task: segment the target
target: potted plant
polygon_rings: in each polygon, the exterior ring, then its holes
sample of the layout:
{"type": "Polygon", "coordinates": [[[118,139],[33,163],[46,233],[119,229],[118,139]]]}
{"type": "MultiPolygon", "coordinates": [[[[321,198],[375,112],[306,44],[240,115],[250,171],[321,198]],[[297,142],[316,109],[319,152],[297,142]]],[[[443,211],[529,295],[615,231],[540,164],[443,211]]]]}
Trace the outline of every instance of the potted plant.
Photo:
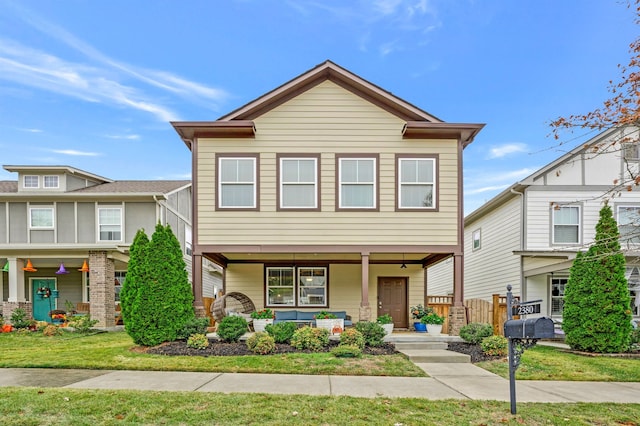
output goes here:
{"type": "Polygon", "coordinates": [[[382,326],[385,331],[385,335],[388,335],[392,333],[394,326],[393,319],[390,315],[386,314],[377,317],[376,323],[377,323],[382,326]]]}
{"type": "Polygon", "coordinates": [[[268,308],[252,312],[251,317],[253,321],[254,332],[264,332],[266,326],[273,323],[275,316],[274,312],[271,309],[268,308]]]}
{"type": "Polygon", "coordinates": [[[428,333],[436,336],[441,334],[442,327],[445,320],[445,316],[441,316],[434,312],[432,312],[421,318],[421,323],[425,324],[427,329],[428,333]]]}
{"type": "Polygon", "coordinates": [[[414,321],[413,325],[416,332],[426,332],[426,324],[421,322],[421,319],[433,311],[433,309],[429,307],[425,307],[421,304],[411,307],[410,310],[411,316],[414,321]]]}
{"type": "Polygon", "coordinates": [[[342,330],[344,329],[344,319],[338,319],[336,315],[327,311],[323,310],[315,315],[316,325],[317,328],[323,328],[327,329],[331,333],[333,333],[334,328],[342,330]]]}

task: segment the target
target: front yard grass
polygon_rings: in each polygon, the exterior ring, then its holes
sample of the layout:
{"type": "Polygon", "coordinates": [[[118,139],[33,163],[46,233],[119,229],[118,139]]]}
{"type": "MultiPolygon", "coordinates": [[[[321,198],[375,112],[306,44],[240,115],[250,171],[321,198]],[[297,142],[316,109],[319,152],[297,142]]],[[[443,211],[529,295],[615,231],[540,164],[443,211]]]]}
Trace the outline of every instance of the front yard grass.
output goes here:
{"type": "Polygon", "coordinates": [[[85,335],[66,333],[60,336],[45,337],[40,333],[14,333],[0,333],[0,346],[2,350],[0,357],[0,367],[105,369],[116,370],[192,371],[207,372],[228,372],[286,374],[395,376],[423,377],[427,374],[402,355],[375,356],[366,355],[359,359],[337,358],[329,353],[262,355],[212,357],[151,355],[143,352],[125,332],[114,332],[85,335]]]}

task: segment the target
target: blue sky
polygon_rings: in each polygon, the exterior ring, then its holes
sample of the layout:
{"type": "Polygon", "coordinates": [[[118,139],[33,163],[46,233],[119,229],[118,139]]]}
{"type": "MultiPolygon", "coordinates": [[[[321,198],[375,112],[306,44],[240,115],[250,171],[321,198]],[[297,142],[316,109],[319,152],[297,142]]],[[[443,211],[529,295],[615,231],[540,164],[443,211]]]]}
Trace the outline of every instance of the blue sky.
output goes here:
{"type": "MultiPolygon", "coordinates": [[[[608,82],[619,78],[618,64],[629,62],[628,46],[639,33],[631,10],[617,0],[243,0],[225,1],[189,0],[109,0],[0,0],[0,165],[45,164],[68,165],[114,179],[190,179],[190,154],[168,122],[214,120],[328,59],[446,121],[486,123],[486,127],[465,151],[465,210],[467,214],[508,186],[562,154],[551,137],[548,122],[558,116],[591,111],[608,98],[608,82]]],[[[594,135],[579,131],[565,136],[563,149],[570,149],[594,135]]],[[[15,180],[17,175],[0,170],[0,180],[15,180]]]]}

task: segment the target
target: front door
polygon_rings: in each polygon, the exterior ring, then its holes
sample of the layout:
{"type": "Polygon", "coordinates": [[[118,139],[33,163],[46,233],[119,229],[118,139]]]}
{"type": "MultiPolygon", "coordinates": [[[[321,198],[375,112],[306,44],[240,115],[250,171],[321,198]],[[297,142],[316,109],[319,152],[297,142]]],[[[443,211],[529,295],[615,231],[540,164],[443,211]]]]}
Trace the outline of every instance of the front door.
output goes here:
{"type": "Polygon", "coordinates": [[[394,327],[399,328],[408,328],[407,284],[407,279],[404,277],[379,277],[378,282],[378,316],[388,314],[394,319],[394,327]]]}
{"type": "Polygon", "coordinates": [[[50,321],[49,312],[57,308],[56,299],[51,296],[54,289],[56,289],[56,280],[51,278],[40,278],[36,279],[32,279],[32,296],[31,300],[33,301],[33,318],[38,321],[50,321]],[[42,295],[38,294],[38,290],[47,288],[50,290],[42,295]]]}

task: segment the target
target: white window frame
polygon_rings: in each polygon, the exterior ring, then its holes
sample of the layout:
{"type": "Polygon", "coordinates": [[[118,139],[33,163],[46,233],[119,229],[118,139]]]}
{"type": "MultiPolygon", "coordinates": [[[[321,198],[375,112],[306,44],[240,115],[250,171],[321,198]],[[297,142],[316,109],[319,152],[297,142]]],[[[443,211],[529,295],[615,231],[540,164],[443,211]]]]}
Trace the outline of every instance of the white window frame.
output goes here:
{"type": "Polygon", "coordinates": [[[279,182],[280,187],[279,190],[280,197],[279,202],[279,209],[318,209],[318,158],[314,157],[280,157],[279,162],[280,162],[279,167],[280,171],[279,182]],[[313,181],[303,181],[299,180],[299,173],[297,181],[285,181],[284,172],[284,163],[290,161],[294,161],[298,162],[298,169],[301,161],[313,161],[313,181]],[[285,187],[290,186],[297,186],[300,185],[313,186],[313,204],[309,206],[307,205],[285,205],[285,187]]]}
{"type": "Polygon", "coordinates": [[[566,291],[566,287],[570,277],[562,276],[552,276],[550,281],[549,296],[549,312],[551,317],[561,318],[563,314],[564,300],[564,296],[566,291]],[[562,288],[562,292],[557,295],[553,295],[553,291],[554,283],[559,289],[562,288]],[[554,304],[558,307],[554,311],[554,304]]]}
{"type": "Polygon", "coordinates": [[[286,267],[274,266],[272,267],[267,267],[265,273],[265,302],[266,306],[275,307],[296,307],[296,282],[295,267],[286,267]],[[282,284],[281,281],[276,282],[272,285],[270,285],[271,271],[289,271],[291,278],[291,285],[275,285],[278,284],[282,284]],[[276,292],[278,288],[290,290],[291,294],[291,298],[281,303],[272,303],[270,296],[271,289],[276,292]]]}
{"type": "Polygon", "coordinates": [[[185,231],[184,236],[185,234],[185,254],[190,257],[193,253],[192,246],[192,230],[191,226],[187,225],[186,224],[184,229],[185,231]]]}
{"type": "Polygon", "coordinates": [[[636,161],[640,160],[640,144],[637,142],[626,142],[622,144],[623,148],[623,159],[629,161],[636,161]]]}
{"type": "Polygon", "coordinates": [[[40,187],[39,180],[39,176],[37,175],[24,175],[23,178],[23,187],[27,189],[37,189],[40,187]],[[35,177],[35,185],[33,185],[33,182],[27,183],[28,180],[32,181],[35,177]]]}
{"type": "Polygon", "coordinates": [[[45,175],[47,176],[43,176],[43,188],[50,188],[48,189],[55,188],[59,188],[59,176],[55,175],[45,175]],[[49,183],[48,184],[48,180],[53,181],[49,183]],[[54,185],[50,184],[52,183],[56,183],[54,185]]]}
{"type": "Polygon", "coordinates": [[[115,303],[118,304],[120,303],[120,294],[123,286],[125,282],[126,278],[127,271],[114,271],[114,279],[115,303]]]}
{"type": "Polygon", "coordinates": [[[378,181],[377,183],[378,174],[377,170],[378,162],[376,157],[351,157],[345,156],[338,159],[339,164],[338,169],[339,209],[360,210],[373,210],[377,209],[377,191],[378,181]],[[373,168],[372,182],[360,181],[343,181],[342,177],[344,168],[342,163],[345,161],[365,161],[372,162],[373,168]],[[343,185],[355,185],[370,186],[372,195],[372,205],[368,206],[357,206],[345,205],[343,193],[343,185]]]}
{"type": "Polygon", "coordinates": [[[55,211],[54,207],[47,207],[39,206],[37,207],[29,207],[29,221],[30,229],[55,229],[55,211]],[[35,211],[46,211],[50,212],[51,224],[49,225],[34,225],[34,215],[33,217],[35,211]]]}
{"type": "Polygon", "coordinates": [[[398,157],[398,185],[397,189],[398,193],[398,210],[404,210],[408,209],[413,210],[433,210],[437,208],[436,191],[436,166],[437,168],[436,158],[430,157],[419,157],[398,157]],[[431,195],[431,205],[427,206],[405,206],[403,202],[403,193],[402,188],[405,186],[413,186],[411,185],[419,186],[431,186],[432,190],[431,195]],[[407,161],[428,162],[432,164],[431,168],[432,172],[431,180],[410,182],[402,182],[402,170],[407,161]]]}
{"type": "Polygon", "coordinates": [[[327,266],[267,266],[265,273],[266,280],[265,289],[265,306],[274,308],[281,307],[297,307],[302,308],[311,307],[324,308],[328,307],[328,272],[329,270],[327,266]],[[291,276],[291,285],[269,285],[269,279],[272,271],[288,271],[291,276]],[[291,299],[287,300],[282,303],[272,303],[270,296],[271,290],[275,291],[279,288],[286,289],[291,292],[291,299]],[[322,285],[313,285],[314,277],[321,278],[322,285]],[[301,284],[302,280],[308,281],[311,278],[310,284],[306,286],[301,284]],[[305,274],[305,271],[311,272],[311,275],[305,274]],[[313,296],[319,296],[319,298],[312,299],[313,296]],[[323,273],[317,276],[318,271],[323,273]],[[305,293],[305,289],[310,290],[305,293]]]}
{"type": "MultiPolygon", "coordinates": [[[[257,157],[251,156],[219,156],[217,164],[217,191],[218,209],[257,209],[257,177],[258,173],[257,166],[257,157]],[[253,181],[240,181],[239,179],[235,181],[222,181],[222,163],[229,161],[241,161],[239,160],[245,161],[250,160],[252,163],[253,181]],[[222,188],[226,185],[252,185],[253,191],[252,201],[251,205],[223,205],[223,193],[222,188]]],[[[236,168],[236,175],[238,174],[238,170],[236,168]]]]}
{"type": "Polygon", "coordinates": [[[97,241],[102,242],[114,242],[123,241],[124,231],[123,221],[124,215],[122,206],[98,206],[96,213],[97,237],[97,241]],[[109,231],[112,232],[120,232],[120,239],[102,239],[102,235],[101,226],[114,226],[117,224],[105,224],[101,223],[100,217],[100,213],[106,210],[111,210],[118,211],[120,216],[119,231],[109,231]]]}
{"type": "Polygon", "coordinates": [[[571,205],[552,205],[551,218],[552,224],[551,228],[552,232],[552,239],[551,241],[553,245],[577,245],[581,243],[582,237],[582,206],[573,204],[571,205]],[[562,226],[566,227],[573,226],[577,227],[577,241],[573,242],[562,242],[556,241],[556,226],[562,226]],[[578,213],[577,216],[578,222],[574,224],[556,224],[556,212],[563,209],[577,209],[578,213]]]}
{"type": "Polygon", "coordinates": [[[324,307],[328,306],[328,275],[327,277],[328,269],[325,267],[316,267],[302,266],[297,268],[297,303],[299,307],[324,307]],[[316,292],[310,292],[303,296],[303,289],[316,290],[321,290],[319,294],[311,294],[316,292]],[[322,277],[322,285],[312,285],[316,277],[322,277]],[[310,272],[312,275],[303,275],[303,272],[310,272]],[[316,275],[317,272],[323,272],[322,275],[316,275]],[[316,296],[320,296],[320,299],[315,299],[316,296]],[[312,303],[316,300],[317,300],[317,303],[312,303]],[[306,283],[303,285],[303,281],[306,283]]]}
{"type": "Polygon", "coordinates": [[[640,205],[621,205],[616,205],[616,218],[618,226],[620,241],[623,248],[632,247],[637,247],[640,243],[640,205]],[[622,216],[620,212],[621,209],[631,209],[635,210],[638,218],[635,222],[624,223],[623,224],[621,220],[622,216]],[[627,237],[628,233],[623,233],[621,228],[625,226],[633,226],[637,229],[631,235],[637,235],[631,238],[627,237]]]}
{"type": "Polygon", "coordinates": [[[472,232],[472,249],[473,251],[480,250],[481,248],[481,229],[477,229],[472,232]]]}

